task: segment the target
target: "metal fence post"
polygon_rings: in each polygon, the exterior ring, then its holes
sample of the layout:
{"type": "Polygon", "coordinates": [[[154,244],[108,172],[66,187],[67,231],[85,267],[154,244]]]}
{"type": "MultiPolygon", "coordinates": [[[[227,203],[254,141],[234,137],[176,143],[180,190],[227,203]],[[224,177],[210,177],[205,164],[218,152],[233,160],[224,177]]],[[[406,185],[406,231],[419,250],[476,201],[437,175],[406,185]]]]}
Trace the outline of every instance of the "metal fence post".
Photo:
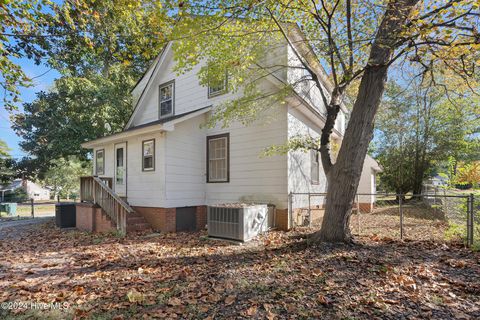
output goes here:
{"type": "Polygon", "coordinates": [[[446,195],[446,191],[447,190],[443,189],[443,196],[444,194],[443,200],[442,207],[444,211],[445,218],[448,219],[448,205],[446,195]]]}
{"type": "MultiPolygon", "coordinates": [[[[288,220],[291,227],[293,227],[293,209],[292,211],[293,205],[293,194],[294,193],[290,192],[288,198],[288,220]]],[[[288,226],[287,227],[288,229],[288,226]]]]}
{"type": "Polygon", "coordinates": [[[471,246],[473,245],[474,239],[474,195],[471,193],[469,196],[469,213],[467,216],[469,220],[469,232],[468,245],[471,246]]]}
{"type": "Polygon", "coordinates": [[[359,199],[359,195],[357,194],[356,198],[357,214],[358,233],[359,236],[361,234],[360,223],[360,210],[359,199]]]}
{"type": "Polygon", "coordinates": [[[311,227],[311,194],[309,191],[308,196],[308,215],[309,223],[309,227],[311,227]]]}
{"type": "Polygon", "coordinates": [[[404,234],[403,225],[403,208],[402,204],[403,200],[403,196],[401,193],[399,196],[399,205],[400,223],[400,239],[403,240],[403,232],[404,234]]]}
{"type": "Polygon", "coordinates": [[[34,218],[34,199],[32,198],[30,199],[31,203],[31,217],[34,218]]]}

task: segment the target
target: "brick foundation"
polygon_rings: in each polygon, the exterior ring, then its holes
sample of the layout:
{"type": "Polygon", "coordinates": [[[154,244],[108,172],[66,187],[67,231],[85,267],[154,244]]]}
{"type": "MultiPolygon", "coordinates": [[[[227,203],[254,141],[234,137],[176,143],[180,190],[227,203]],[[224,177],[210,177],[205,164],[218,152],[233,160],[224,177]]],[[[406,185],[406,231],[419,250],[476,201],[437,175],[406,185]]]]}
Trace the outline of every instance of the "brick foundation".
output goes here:
{"type": "MultiPolygon", "coordinates": [[[[373,203],[359,203],[359,206],[360,212],[365,213],[371,213],[375,207],[375,204],[373,203]]],[[[355,210],[357,209],[357,205],[358,204],[354,203],[353,208],[355,210]]]]}
{"type": "Polygon", "coordinates": [[[133,209],[138,213],[142,215],[145,219],[151,226],[153,230],[163,232],[176,232],[176,208],[168,208],[150,207],[146,207],[134,206],[133,209]]]}
{"type": "Polygon", "coordinates": [[[207,206],[197,206],[196,211],[196,229],[198,230],[202,230],[206,228],[207,222],[207,206]]]}
{"type": "Polygon", "coordinates": [[[275,226],[277,228],[280,230],[287,231],[290,229],[290,220],[288,214],[288,209],[276,209],[275,226]]]}
{"type": "MultiPolygon", "coordinates": [[[[135,206],[134,205],[133,209],[138,213],[142,215],[145,219],[151,226],[153,230],[161,232],[176,232],[176,208],[145,207],[135,206]]],[[[202,230],[206,228],[207,222],[207,206],[201,205],[203,206],[196,206],[196,210],[195,214],[196,220],[196,230],[202,230]]]]}
{"type": "Polygon", "coordinates": [[[76,228],[82,231],[93,232],[101,232],[99,233],[115,231],[116,229],[115,225],[101,208],[95,205],[88,203],[76,203],[76,228]]]}

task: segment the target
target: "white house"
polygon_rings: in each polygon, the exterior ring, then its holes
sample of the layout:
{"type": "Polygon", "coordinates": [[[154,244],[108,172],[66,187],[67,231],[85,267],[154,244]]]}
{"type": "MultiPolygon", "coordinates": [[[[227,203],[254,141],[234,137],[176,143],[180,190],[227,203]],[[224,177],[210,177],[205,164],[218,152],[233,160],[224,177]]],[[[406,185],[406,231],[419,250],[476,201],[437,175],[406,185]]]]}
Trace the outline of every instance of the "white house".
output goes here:
{"type": "Polygon", "coordinates": [[[23,189],[27,194],[29,199],[34,199],[35,201],[46,200],[50,200],[50,190],[39,185],[29,180],[16,179],[11,183],[5,187],[1,189],[2,201],[4,196],[10,192],[13,192],[18,189],[23,189]]]}
{"type": "MultiPolygon", "coordinates": [[[[202,126],[211,114],[213,108],[226,100],[238,97],[221,87],[214,88],[201,86],[197,76],[200,66],[196,66],[190,71],[177,76],[172,70],[175,64],[171,42],[163,50],[133,90],[135,109],[123,131],[83,143],[82,147],[94,150],[94,175],[105,178],[113,178],[112,188],[117,195],[123,199],[155,229],[166,231],[182,230],[193,224],[198,228],[205,226],[206,205],[239,201],[275,204],[277,214],[277,224],[282,228],[288,228],[290,217],[288,201],[290,192],[326,192],[326,179],[318,155],[314,152],[307,153],[296,151],[285,155],[261,156],[268,146],[285,144],[289,138],[298,135],[318,136],[324,124],[326,111],[317,88],[308,80],[300,81],[292,95],[287,98],[284,104],[275,105],[268,109],[260,119],[246,126],[236,123],[227,128],[216,127],[212,129],[202,126]]],[[[297,69],[285,68],[264,79],[261,87],[266,91],[273,91],[288,83],[298,82],[305,75],[297,69]]],[[[269,53],[269,59],[275,59],[283,64],[299,64],[290,47],[286,44],[269,53]]],[[[342,105],[333,133],[334,142],[341,143],[345,129],[348,110],[342,105]]],[[[374,166],[364,168],[368,183],[374,184],[372,177],[374,166]]],[[[326,76],[322,81],[328,89],[326,76]]]]}
{"type": "Polygon", "coordinates": [[[377,161],[367,154],[363,167],[363,169],[359,184],[357,191],[360,208],[361,211],[371,212],[373,210],[376,199],[377,185],[376,181],[378,173],[383,171],[382,167],[377,163],[377,161]]]}

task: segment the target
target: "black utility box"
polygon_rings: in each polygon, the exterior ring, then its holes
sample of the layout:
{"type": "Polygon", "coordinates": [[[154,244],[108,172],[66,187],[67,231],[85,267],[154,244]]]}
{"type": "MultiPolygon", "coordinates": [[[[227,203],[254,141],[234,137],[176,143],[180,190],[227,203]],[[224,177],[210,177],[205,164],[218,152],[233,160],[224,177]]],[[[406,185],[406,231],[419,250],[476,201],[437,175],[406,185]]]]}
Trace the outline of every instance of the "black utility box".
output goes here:
{"type": "Polygon", "coordinates": [[[56,206],[56,215],[55,213],[56,226],[62,228],[71,228],[76,227],[76,207],[75,203],[57,203],[56,206]]]}

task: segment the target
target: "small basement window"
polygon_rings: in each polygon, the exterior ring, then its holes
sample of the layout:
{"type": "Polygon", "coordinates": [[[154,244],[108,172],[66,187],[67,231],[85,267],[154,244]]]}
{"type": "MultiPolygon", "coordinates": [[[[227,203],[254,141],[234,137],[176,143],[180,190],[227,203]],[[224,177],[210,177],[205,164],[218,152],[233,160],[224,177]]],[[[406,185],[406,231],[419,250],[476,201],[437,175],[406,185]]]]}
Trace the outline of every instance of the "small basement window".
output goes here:
{"type": "Polygon", "coordinates": [[[142,170],[145,171],[154,171],[155,169],[155,139],[153,139],[149,140],[143,141],[142,152],[143,157],[142,162],[142,170]]]}
{"type": "Polygon", "coordinates": [[[319,152],[315,150],[310,150],[311,162],[311,184],[316,185],[320,184],[319,183],[319,152]]]}
{"type": "Polygon", "coordinates": [[[207,182],[229,182],[229,133],[225,134],[217,135],[207,137],[207,182]]]}
{"type": "Polygon", "coordinates": [[[95,165],[96,170],[96,175],[103,175],[104,173],[105,164],[104,159],[104,149],[101,149],[96,151],[96,162],[95,160],[96,166],[95,165]]]}
{"type": "Polygon", "coordinates": [[[159,118],[161,118],[175,114],[174,113],[174,81],[170,81],[170,82],[160,85],[159,90],[159,118]]]}

